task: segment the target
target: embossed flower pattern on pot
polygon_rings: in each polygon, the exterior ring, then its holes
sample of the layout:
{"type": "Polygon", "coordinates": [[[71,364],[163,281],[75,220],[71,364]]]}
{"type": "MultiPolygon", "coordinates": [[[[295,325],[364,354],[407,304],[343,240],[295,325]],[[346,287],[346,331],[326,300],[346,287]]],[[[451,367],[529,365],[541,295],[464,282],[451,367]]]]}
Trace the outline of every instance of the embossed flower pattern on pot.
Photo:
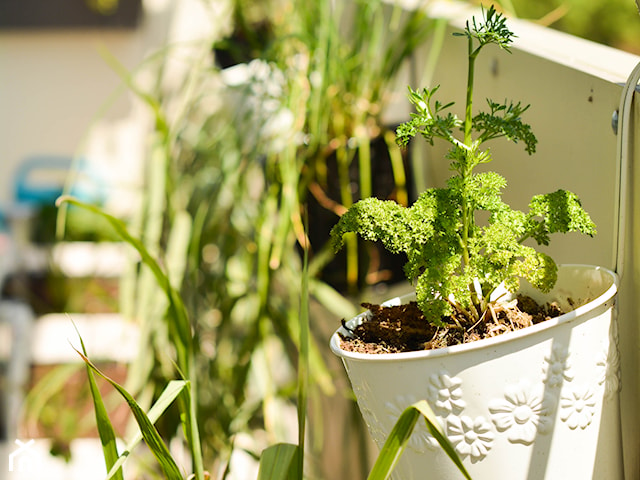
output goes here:
{"type": "Polygon", "coordinates": [[[361,414],[372,438],[378,447],[381,448],[385,441],[387,434],[382,427],[382,423],[378,420],[376,416],[371,409],[362,403],[359,403],[359,406],[361,414]]]}
{"type": "MultiPolygon", "coordinates": [[[[409,440],[408,447],[418,453],[423,453],[428,448],[433,450],[437,449],[439,445],[436,439],[430,433],[421,417],[417,423],[409,440]]],[[[394,425],[400,416],[407,407],[418,401],[418,399],[411,395],[397,396],[394,401],[388,401],[385,405],[389,420],[391,420],[391,425],[394,425]]]]}
{"type": "Polygon", "coordinates": [[[545,357],[543,367],[543,374],[545,383],[550,387],[553,388],[561,387],[564,381],[569,381],[573,380],[574,376],[571,365],[568,347],[562,344],[555,343],[549,355],[545,357]]]}
{"type": "Polygon", "coordinates": [[[510,442],[530,445],[535,439],[537,433],[546,433],[552,428],[553,422],[551,415],[554,409],[555,403],[552,396],[545,393],[542,387],[531,387],[528,382],[522,380],[519,384],[510,386],[505,389],[504,398],[492,400],[489,404],[489,409],[491,413],[491,419],[500,433],[507,431],[507,437],[510,442]]]}
{"type": "Polygon", "coordinates": [[[462,397],[462,381],[456,377],[450,377],[446,372],[442,371],[438,374],[434,374],[430,376],[428,390],[430,402],[434,407],[435,412],[445,417],[450,414],[459,414],[465,408],[466,404],[462,397]]]}
{"type": "Polygon", "coordinates": [[[376,444],[380,447],[384,444],[387,434],[384,430],[383,425],[374,413],[373,409],[369,406],[373,396],[370,385],[365,380],[359,384],[353,384],[352,387],[356,396],[358,405],[363,418],[372,438],[376,444]]]}
{"type": "Polygon", "coordinates": [[[620,363],[619,354],[616,343],[613,338],[611,338],[608,346],[605,346],[601,352],[597,362],[598,376],[598,385],[604,385],[604,391],[605,397],[609,398],[620,390],[620,363]]]}
{"type": "Polygon", "coordinates": [[[492,448],[495,435],[489,422],[484,417],[480,416],[473,419],[465,415],[457,416],[451,416],[447,418],[447,429],[448,437],[458,453],[463,458],[469,456],[473,464],[485,458],[488,453],[492,448]]]}
{"type": "Polygon", "coordinates": [[[574,386],[576,387],[564,391],[560,400],[560,418],[572,429],[580,428],[584,429],[591,424],[596,408],[597,401],[592,389],[586,386],[574,386]]]}

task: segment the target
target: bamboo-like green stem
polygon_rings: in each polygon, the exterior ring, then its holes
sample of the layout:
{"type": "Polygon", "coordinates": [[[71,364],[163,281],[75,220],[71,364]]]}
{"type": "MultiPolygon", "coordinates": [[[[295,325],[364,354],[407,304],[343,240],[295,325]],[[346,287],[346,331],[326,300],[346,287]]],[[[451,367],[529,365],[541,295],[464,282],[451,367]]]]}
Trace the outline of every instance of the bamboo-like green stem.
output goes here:
{"type": "Polygon", "coordinates": [[[467,146],[471,146],[472,140],[471,134],[472,128],[473,94],[473,89],[475,70],[475,61],[478,51],[479,50],[473,51],[473,38],[468,38],[468,50],[469,54],[468,59],[467,80],[466,101],[464,128],[464,144],[467,146]]]}
{"type": "MultiPolygon", "coordinates": [[[[470,160],[472,140],[473,96],[473,92],[475,69],[475,60],[479,50],[473,51],[473,38],[468,38],[468,63],[467,78],[466,103],[464,125],[464,146],[467,147],[467,157],[461,168],[460,174],[465,184],[467,179],[470,175],[473,164],[470,160]]],[[[463,258],[464,266],[468,266],[470,261],[468,247],[469,233],[473,220],[473,213],[464,194],[461,201],[462,215],[462,238],[463,258]]]]}
{"type": "MultiPolygon", "coordinates": [[[[338,169],[338,176],[340,185],[341,203],[348,209],[353,203],[349,170],[349,166],[351,162],[350,150],[345,145],[336,150],[336,157],[338,169]]],[[[358,275],[358,241],[355,236],[351,236],[345,239],[346,249],[346,275],[347,287],[349,291],[354,291],[357,289],[358,275]]]]}
{"type": "Polygon", "coordinates": [[[384,139],[387,145],[387,149],[390,157],[396,192],[396,200],[400,205],[409,206],[409,199],[406,182],[406,178],[403,158],[400,150],[395,142],[395,136],[393,132],[387,129],[384,134],[384,139]]]}
{"type": "MultiPolygon", "coordinates": [[[[309,350],[310,338],[309,315],[309,280],[308,261],[309,243],[303,244],[303,263],[301,283],[300,312],[300,327],[298,371],[298,390],[297,394],[298,406],[298,446],[299,450],[298,459],[298,468],[299,480],[303,480],[304,470],[304,459],[306,428],[307,406],[309,382],[309,350]]],[[[308,226],[307,217],[305,214],[305,231],[308,231],[308,226]]]]}
{"type": "Polygon", "coordinates": [[[358,148],[357,146],[358,152],[360,183],[360,198],[367,198],[372,196],[372,176],[371,161],[370,138],[365,134],[358,134],[357,138],[358,148]]]}
{"type": "MultiPolygon", "coordinates": [[[[473,50],[473,40],[470,36],[468,39],[468,61],[467,78],[466,101],[464,124],[464,145],[467,149],[465,153],[466,157],[461,168],[460,174],[462,177],[465,190],[467,181],[471,175],[475,162],[473,158],[472,141],[473,98],[475,69],[475,61],[480,49],[473,50]]],[[[469,243],[469,237],[474,221],[474,211],[467,198],[467,192],[464,190],[461,201],[463,229],[462,234],[463,262],[463,268],[465,268],[470,264],[469,243]]],[[[472,283],[469,287],[469,293],[472,300],[470,303],[470,312],[473,319],[478,319],[479,315],[476,303],[473,299],[475,295],[475,288],[472,283]]]]}

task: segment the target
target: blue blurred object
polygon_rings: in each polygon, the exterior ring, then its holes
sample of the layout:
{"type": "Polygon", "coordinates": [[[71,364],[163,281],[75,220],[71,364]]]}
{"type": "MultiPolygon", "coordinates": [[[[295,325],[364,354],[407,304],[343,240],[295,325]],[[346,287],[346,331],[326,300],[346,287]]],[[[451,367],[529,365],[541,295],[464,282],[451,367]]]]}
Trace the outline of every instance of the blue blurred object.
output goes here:
{"type": "Polygon", "coordinates": [[[70,194],[86,202],[103,203],[105,199],[104,182],[90,168],[84,159],[78,160],[76,165],[73,164],[73,159],[66,156],[33,156],[24,160],[17,169],[14,179],[14,201],[18,203],[25,203],[35,206],[52,205],[63,192],[65,182],[73,167],[78,168],[75,173],[77,177],[73,184],[70,194]]]}
{"type": "Polygon", "coordinates": [[[96,172],[92,170],[84,159],[78,159],[74,161],[73,157],[54,155],[35,155],[24,159],[15,171],[13,182],[14,195],[12,205],[0,207],[0,231],[8,231],[11,217],[18,217],[29,216],[28,212],[32,212],[48,206],[53,206],[57,198],[63,193],[65,183],[70,174],[75,176],[70,194],[86,202],[97,204],[103,204],[106,198],[106,188],[104,182],[96,172]]]}
{"type": "Polygon", "coordinates": [[[55,202],[56,198],[62,194],[64,185],[64,179],[70,170],[72,161],[70,157],[60,157],[38,156],[28,158],[19,165],[14,177],[14,201],[18,203],[26,203],[36,206],[49,205],[55,202]],[[50,177],[52,173],[57,177],[55,179],[47,178],[38,180],[38,177],[50,177]]]}

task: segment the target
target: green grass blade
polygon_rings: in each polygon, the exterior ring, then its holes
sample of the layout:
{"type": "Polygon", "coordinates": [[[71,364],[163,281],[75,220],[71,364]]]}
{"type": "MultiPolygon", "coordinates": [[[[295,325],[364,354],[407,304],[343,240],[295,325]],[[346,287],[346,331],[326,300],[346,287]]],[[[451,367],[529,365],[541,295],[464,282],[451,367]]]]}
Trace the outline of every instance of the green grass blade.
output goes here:
{"type": "MultiPolygon", "coordinates": [[[[303,246],[304,253],[303,258],[303,266],[301,284],[300,315],[300,346],[298,366],[298,408],[297,412],[298,420],[298,479],[302,480],[304,469],[304,458],[308,393],[310,348],[309,301],[309,272],[308,268],[309,250],[309,245],[307,241],[303,246]]],[[[305,214],[305,231],[308,232],[308,220],[305,214]]]]}
{"type": "Polygon", "coordinates": [[[133,75],[107,48],[100,48],[100,52],[104,60],[121,79],[128,88],[140,99],[147,104],[154,114],[156,125],[156,129],[166,134],[169,131],[167,121],[164,115],[159,101],[151,95],[145,92],[135,84],[133,75]]]}
{"type": "MultiPolygon", "coordinates": [[[[154,424],[164,412],[187,387],[188,382],[181,380],[174,380],[169,382],[157,400],[147,413],[150,422],[154,424]]],[[[133,449],[143,440],[142,434],[139,430],[130,441],[126,445],[122,453],[109,472],[105,480],[109,480],[115,478],[115,473],[124,463],[133,449]]]]}
{"type": "Polygon", "coordinates": [[[367,480],[384,480],[388,479],[404,451],[415,426],[420,416],[424,417],[428,429],[465,478],[471,480],[470,476],[466,470],[455,450],[446,437],[440,426],[434,413],[429,405],[425,400],[421,400],[406,408],[397,421],[389,435],[369,475],[367,480]]]}
{"type": "Polygon", "coordinates": [[[35,384],[27,393],[24,402],[24,422],[28,425],[38,422],[42,411],[55,395],[63,389],[69,379],[83,368],[83,365],[79,363],[70,363],[57,366],[42,377],[35,384]]]}
{"type": "MultiPolygon", "coordinates": [[[[117,448],[115,432],[96,382],[95,377],[91,369],[88,365],[86,366],[89,385],[93,401],[97,427],[103,451],[103,455],[107,471],[115,471],[111,477],[117,480],[124,480],[122,468],[113,468],[117,461],[119,456],[117,448]]],[[[73,324],[79,339],[84,356],[88,355],[82,338],[75,324],[73,324]]]]}
{"type": "Polygon", "coordinates": [[[384,138],[388,151],[394,179],[396,201],[401,205],[409,207],[409,199],[407,187],[406,175],[402,153],[400,149],[395,142],[395,133],[389,129],[384,132],[384,138]]]}
{"type": "Polygon", "coordinates": [[[100,371],[82,352],[76,350],[85,362],[93,371],[111,384],[123,397],[129,406],[140,429],[142,437],[149,448],[156,458],[167,480],[183,480],[183,476],[160,435],[149,418],[144,412],[135,400],[123,387],[100,371]]]}
{"type": "Polygon", "coordinates": [[[373,196],[372,183],[372,164],[370,139],[366,132],[359,132],[357,135],[359,171],[360,198],[367,198],[373,196]]]}
{"type": "Polygon", "coordinates": [[[312,336],[310,336],[309,343],[309,366],[308,371],[309,377],[309,381],[313,383],[314,387],[320,390],[324,395],[331,396],[336,393],[336,388],[333,381],[334,372],[331,371],[324,360],[322,353],[322,348],[326,348],[323,342],[322,346],[318,346],[318,341],[312,336]]]}
{"type": "Polygon", "coordinates": [[[354,305],[354,304],[329,285],[325,283],[310,277],[309,282],[309,286],[311,294],[332,314],[348,319],[358,315],[359,311],[354,305]]]}
{"type": "MultiPolygon", "coordinates": [[[[148,266],[166,295],[170,305],[170,309],[176,322],[170,322],[177,330],[180,342],[176,342],[176,347],[178,351],[179,367],[186,370],[187,366],[186,353],[189,349],[191,341],[190,327],[186,309],[178,293],[173,289],[167,276],[142,242],[130,234],[124,222],[103,211],[98,207],[78,200],[70,196],[60,196],[56,202],[57,206],[67,203],[88,210],[105,219],[109,223],[120,238],[138,251],[144,264],[148,266]]],[[[189,373],[183,370],[183,374],[187,375],[189,373]]]]}
{"type": "Polygon", "coordinates": [[[190,381],[186,383],[186,388],[183,389],[180,396],[181,420],[191,455],[194,474],[194,480],[204,480],[205,476],[203,455],[198,422],[198,407],[197,402],[198,398],[195,369],[190,367],[191,376],[190,381]]]}
{"type": "Polygon", "coordinates": [[[192,235],[192,219],[190,214],[184,210],[180,210],[175,213],[172,227],[168,237],[165,259],[169,280],[174,289],[179,290],[187,267],[189,243],[192,235]]]}
{"type": "Polygon", "coordinates": [[[386,480],[391,474],[405,449],[414,428],[419,417],[419,412],[413,408],[407,408],[398,419],[379,454],[373,467],[368,477],[368,480],[386,480]]]}
{"type": "Polygon", "coordinates": [[[299,449],[297,445],[281,443],[266,448],[262,453],[257,480],[294,480],[302,477],[298,466],[299,464],[297,458],[299,454],[299,449]]]}
{"type": "Polygon", "coordinates": [[[445,452],[463,475],[469,480],[471,480],[471,478],[454,448],[445,435],[436,417],[429,404],[425,400],[421,400],[412,406],[419,411],[425,419],[427,428],[445,452]]]}

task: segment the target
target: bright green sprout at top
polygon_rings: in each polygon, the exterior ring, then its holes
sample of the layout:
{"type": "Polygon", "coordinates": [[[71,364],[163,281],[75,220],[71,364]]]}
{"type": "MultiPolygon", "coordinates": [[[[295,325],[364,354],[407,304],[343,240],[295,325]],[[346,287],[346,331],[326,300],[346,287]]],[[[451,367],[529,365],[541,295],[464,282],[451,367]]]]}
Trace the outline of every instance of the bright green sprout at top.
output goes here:
{"type": "Polygon", "coordinates": [[[511,102],[499,103],[487,100],[488,110],[473,116],[473,83],[475,63],[478,54],[486,45],[493,44],[508,51],[514,34],[507,28],[505,18],[492,7],[483,12],[483,21],[478,23],[473,19],[458,36],[466,37],[468,42],[468,69],[465,117],[462,121],[448,110],[454,103],[442,103],[434,98],[438,87],[416,91],[409,88],[409,99],[415,108],[410,120],[397,128],[397,143],[404,147],[415,135],[421,135],[430,145],[437,138],[447,141],[451,146],[446,156],[453,174],[444,188],[427,189],[409,209],[391,201],[368,198],[355,203],[340,219],[330,233],[335,250],[342,248],[344,234],[354,232],[365,240],[380,241],[390,252],[406,254],[405,275],[415,286],[418,305],[433,324],[442,325],[442,317],[451,314],[453,307],[464,316],[470,326],[481,319],[489,304],[491,294],[502,282],[509,291],[516,291],[521,277],[542,291],[550,291],[557,279],[557,266],[550,257],[522,243],[531,238],[540,245],[548,245],[552,233],[580,232],[592,236],[596,233],[594,224],[575,194],[564,190],[533,197],[526,212],[514,210],[502,201],[501,194],[507,181],[495,172],[475,173],[475,166],[492,161],[490,150],[480,148],[489,140],[503,137],[516,143],[522,142],[527,153],[534,154],[537,141],[529,125],[522,122],[521,115],[530,107],[511,102]],[[476,212],[488,212],[488,221],[482,225],[476,224],[476,212]]]}

